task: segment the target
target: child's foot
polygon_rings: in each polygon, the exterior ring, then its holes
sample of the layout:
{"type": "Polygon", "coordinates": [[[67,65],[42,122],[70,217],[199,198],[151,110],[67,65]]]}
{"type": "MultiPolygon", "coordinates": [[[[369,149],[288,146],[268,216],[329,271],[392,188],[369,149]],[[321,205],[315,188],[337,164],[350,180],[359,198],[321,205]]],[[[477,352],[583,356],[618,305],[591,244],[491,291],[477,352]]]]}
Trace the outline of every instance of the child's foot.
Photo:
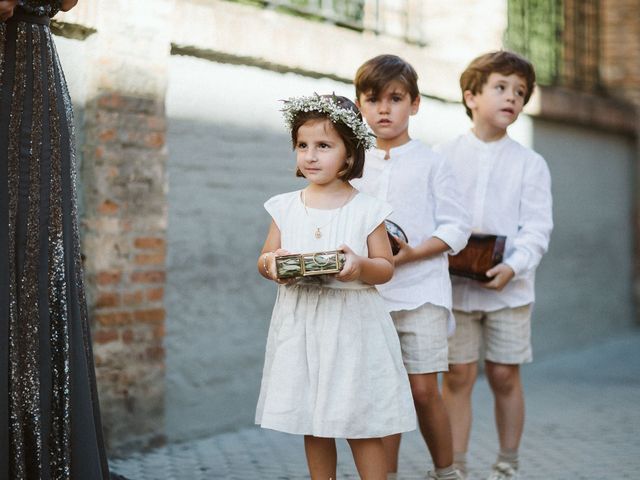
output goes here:
{"type": "Polygon", "coordinates": [[[487,480],[515,480],[519,477],[516,469],[515,469],[509,464],[505,462],[499,462],[493,465],[492,471],[487,480]]]}
{"type": "Polygon", "coordinates": [[[459,467],[454,464],[455,471],[457,475],[456,479],[459,480],[466,480],[468,475],[466,469],[466,464],[464,469],[459,467]]]}
{"type": "Polygon", "coordinates": [[[445,475],[439,475],[435,472],[429,471],[426,478],[428,480],[465,480],[467,475],[463,475],[459,470],[454,470],[454,471],[445,475]]]}

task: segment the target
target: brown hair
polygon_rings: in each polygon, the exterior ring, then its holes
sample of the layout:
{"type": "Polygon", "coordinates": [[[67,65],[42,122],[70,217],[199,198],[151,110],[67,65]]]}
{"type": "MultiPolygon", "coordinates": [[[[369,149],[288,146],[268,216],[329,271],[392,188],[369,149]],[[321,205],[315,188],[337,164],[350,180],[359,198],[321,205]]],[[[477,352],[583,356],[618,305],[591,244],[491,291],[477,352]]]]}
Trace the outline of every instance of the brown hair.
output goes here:
{"type": "Polygon", "coordinates": [[[483,87],[492,73],[497,73],[508,76],[508,75],[515,74],[523,78],[526,83],[526,90],[523,104],[527,104],[533,92],[535,85],[535,71],[533,65],[525,58],[515,53],[502,50],[488,53],[475,58],[468,66],[462,74],[460,78],[460,85],[463,96],[462,100],[466,110],[467,115],[472,119],[472,112],[466,104],[464,97],[464,92],[468,90],[475,94],[481,93],[483,87]]]}
{"type": "Polygon", "coordinates": [[[391,81],[399,81],[406,89],[413,102],[419,95],[419,91],[417,83],[418,76],[414,68],[405,60],[395,55],[386,54],[375,57],[367,61],[359,67],[356,73],[354,81],[356,92],[356,98],[359,99],[361,94],[366,94],[370,92],[376,97],[391,81]]]}
{"type": "MultiPolygon", "coordinates": [[[[296,147],[299,128],[308,122],[326,120],[341,138],[346,148],[347,156],[345,167],[338,172],[338,178],[346,182],[352,179],[362,177],[365,159],[365,148],[361,141],[356,137],[352,129],[342,122],[333,122],[327,113],[316,111],[300,111],[295,116],[292,123],[291,131],[291,135],[293,150],[296,147]]],[[[341,108],[354,111],[361,121],[362,117],[356,105],[346,97],[333,95],[322,95],[322,97],[329,98],[341,108]]],[[[296,176],[301,177],[305,177],[300,170],[296,168],[296,176]]]]}

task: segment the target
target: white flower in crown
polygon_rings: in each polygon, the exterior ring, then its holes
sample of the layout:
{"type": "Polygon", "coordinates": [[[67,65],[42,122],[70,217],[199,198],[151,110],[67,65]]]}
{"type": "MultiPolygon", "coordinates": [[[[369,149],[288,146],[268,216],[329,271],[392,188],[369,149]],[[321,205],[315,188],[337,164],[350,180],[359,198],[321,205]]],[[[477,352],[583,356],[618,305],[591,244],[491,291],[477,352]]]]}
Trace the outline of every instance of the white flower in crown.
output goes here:
{"type": "Polygon", "coordinates": [[[301,112],[306,112],[315,111],[327,114],[330,120],[334,123],[342,123],[352,130],[353,134],[358,140],[360,145],[366,150],[376,147],[375,135],[370,132],[362,119],[353,110],[341,107],[334,97],[326,97],[315,94],[312,96],[292,97],[284,101],[284,106],[282,110],[287,128],[291,130],[296,116],[301,112]]]}

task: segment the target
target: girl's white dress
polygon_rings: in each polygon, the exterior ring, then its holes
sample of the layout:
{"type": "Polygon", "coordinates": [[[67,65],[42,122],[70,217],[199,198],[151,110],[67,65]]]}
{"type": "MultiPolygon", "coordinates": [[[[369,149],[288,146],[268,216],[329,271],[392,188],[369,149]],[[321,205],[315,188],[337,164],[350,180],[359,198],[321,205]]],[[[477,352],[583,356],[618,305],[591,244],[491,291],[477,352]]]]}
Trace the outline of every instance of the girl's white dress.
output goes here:
{"type": "MultiPolygon", "coordinates": [[[[264,368],[255,421],[263,427],[290,433],[336,438],[374,438],[415,429],[415,413],[407,374],[402,361],[399,340],[392,321],[376,288],[359,281],[342,283],[331,276],[306,277],[293,285],[279,286],[268,335],[264,368]]],[[[340,209],[324,210],[304,208],[300,190],[275,196],[265,203],[265,207],[281,231],[281,247],[292,253],[306,253],[336,249],[345,243],[358,255],[368,255],[367,237],[391,212],[390,205],[360,192],[340,209]],[[323,237],[318,239],[313,235],[319,226],[323,237]]]]}

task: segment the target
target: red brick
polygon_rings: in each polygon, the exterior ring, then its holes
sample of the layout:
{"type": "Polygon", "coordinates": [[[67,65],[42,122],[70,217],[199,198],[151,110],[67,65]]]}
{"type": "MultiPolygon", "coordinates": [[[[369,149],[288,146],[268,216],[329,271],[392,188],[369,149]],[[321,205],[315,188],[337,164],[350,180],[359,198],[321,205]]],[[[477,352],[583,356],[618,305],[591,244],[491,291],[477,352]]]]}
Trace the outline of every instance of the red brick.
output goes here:
{"type": "Polygon", "coordinates": [[[164,298],[164,288],[152,288],[146,291],[146,299],[151,302],[160,301],[164,298]]]}
{"type": "Polygon", "coordinates": [[[111,110],[121,110],[124,105],[124,99],[121,95],[117,94],[110,94],[108,95],[102,95],[98,100],[98,105],[99,107],[111,110]]]}
{"type": "Polygon", "coordinates": [[[156,339],[163,339],[166,335],[166,330],[164,326],[165,325],[159,325],[153,328],[153,338],[156,339]]]}
{"type": "Polygon", "coordinates": [[[117,132],[113,129],[108,129],[101,132],[98,137],[101,142],[103,142],[107,143],[112,141],[116,139],[117,137],[117,132]]]}
{"type": "Polygon", "coordinates": [[[150,347],[146,349],[145,355],[146,359],[151,360],[160,360],[164,359],[165,354],[165,350],[164,347],[160,346],[153,346],[155,347],[150,347]]]}
{"type": "Polygon", "coordinates": [[[144,254],[136,255],[134,259],[134,263],[138,265],[164,265],[165,261],[165,253],[157,253],[155,254],[144,254]]]}
{"type": "Polygon", "coordinates": [[[142,303],[144,299],[144,294],[142,290],[135,290],[137,291],[127,292],[122,295],[122,304],[129,306],[134,305],[138,305],[142,303]]]}
{"type": "Polygon", "coordinates": [[[109,285],[121,282],[122,272],[118,270],[114,271],[104,271],[96,273],[96,283],[99,285],[109,285]]]}
{"type": "Polygon", "coordinates": [[[104,344],[113,342],[117,340],[119,336],[117,330],[113,329],[98,329],[93,335],[93,339],[95,343],[100,344],[104,344]]]}
{"type": "Polygon", "coordinates": [[[129,312],[114,312],[112,313],[100,313],[95,315],[95,320],[102,325],[108,326],[125,325],[133,323],[133,315],[129,312]]]}
{"type": "Polygon", "coordinates": [[[99,213],[106,215],[113,215],[117,213],[119,209],[119,205],[116,203],[112,201],[107,199],[99,205],[98,210],[99,213]]]}
{"type": "Polygon", "coordinates": [[[120,294],[113,292],[100,292],[96,301],[96,308],[111,308],[116,307],[120,305],[120,294]]]}
{"type": "MultiPolygon", "coordinates": [[[[106,363],[104,358],[100,355],[98,355],[94,350],[94,354],[93,358],[96,369],[103,366],[106,363]]],[[[98,375],[100,374],[101,370],[100,370],[95,373],[98,375]]]]}
{"type": "Polygon", "coordinates": [[[131,277],[131,281],[135,283],[164,283],[166,279],[166,272],[163,270],[153,270],[149,271],[140,271],[132,273],[131,277]]]}
{"type": "Polygon", "coordinates": [[[166,121],[165,117],[159,116],[152,116],[147,118],[147,128],[152,131],[166,131],[166,121]]]}
{"type": "Polygon", "coordinates": [[[131,344],[134,340],[134,334],[132,330],[125,330],[122,334],[122,341],[126,344],[131,344]]]}
{"type": "Polygon", "coordinates": [[[94,151],[94,155],[96,158],[97,159],[102,159],[104,155],[104,148],[101,146],[97,146],[94,151]]]}
{"type": "Polygon", "coordinates": [[[145,137],[145,145],[150,148],[157,149],[162,148],[165,144],[165,134],[160,132],[150,132],[145,137]]]}
{"type": "Polygon", "coordinates": [[[155,309],[139,310],[134,312],[134,317],[136,321],[147,323],[156,323],[163,322],[166,316],[165,309],[163,308],[157,308],[155,309]]]}
{"type": "Polygon", "coordinates": [[[134,240],[134,247],[141,249],[151,249],[155,250],[160,249],[164,249],[165,245],[165,239],[161,237],[139,237],[134,240]]]}

